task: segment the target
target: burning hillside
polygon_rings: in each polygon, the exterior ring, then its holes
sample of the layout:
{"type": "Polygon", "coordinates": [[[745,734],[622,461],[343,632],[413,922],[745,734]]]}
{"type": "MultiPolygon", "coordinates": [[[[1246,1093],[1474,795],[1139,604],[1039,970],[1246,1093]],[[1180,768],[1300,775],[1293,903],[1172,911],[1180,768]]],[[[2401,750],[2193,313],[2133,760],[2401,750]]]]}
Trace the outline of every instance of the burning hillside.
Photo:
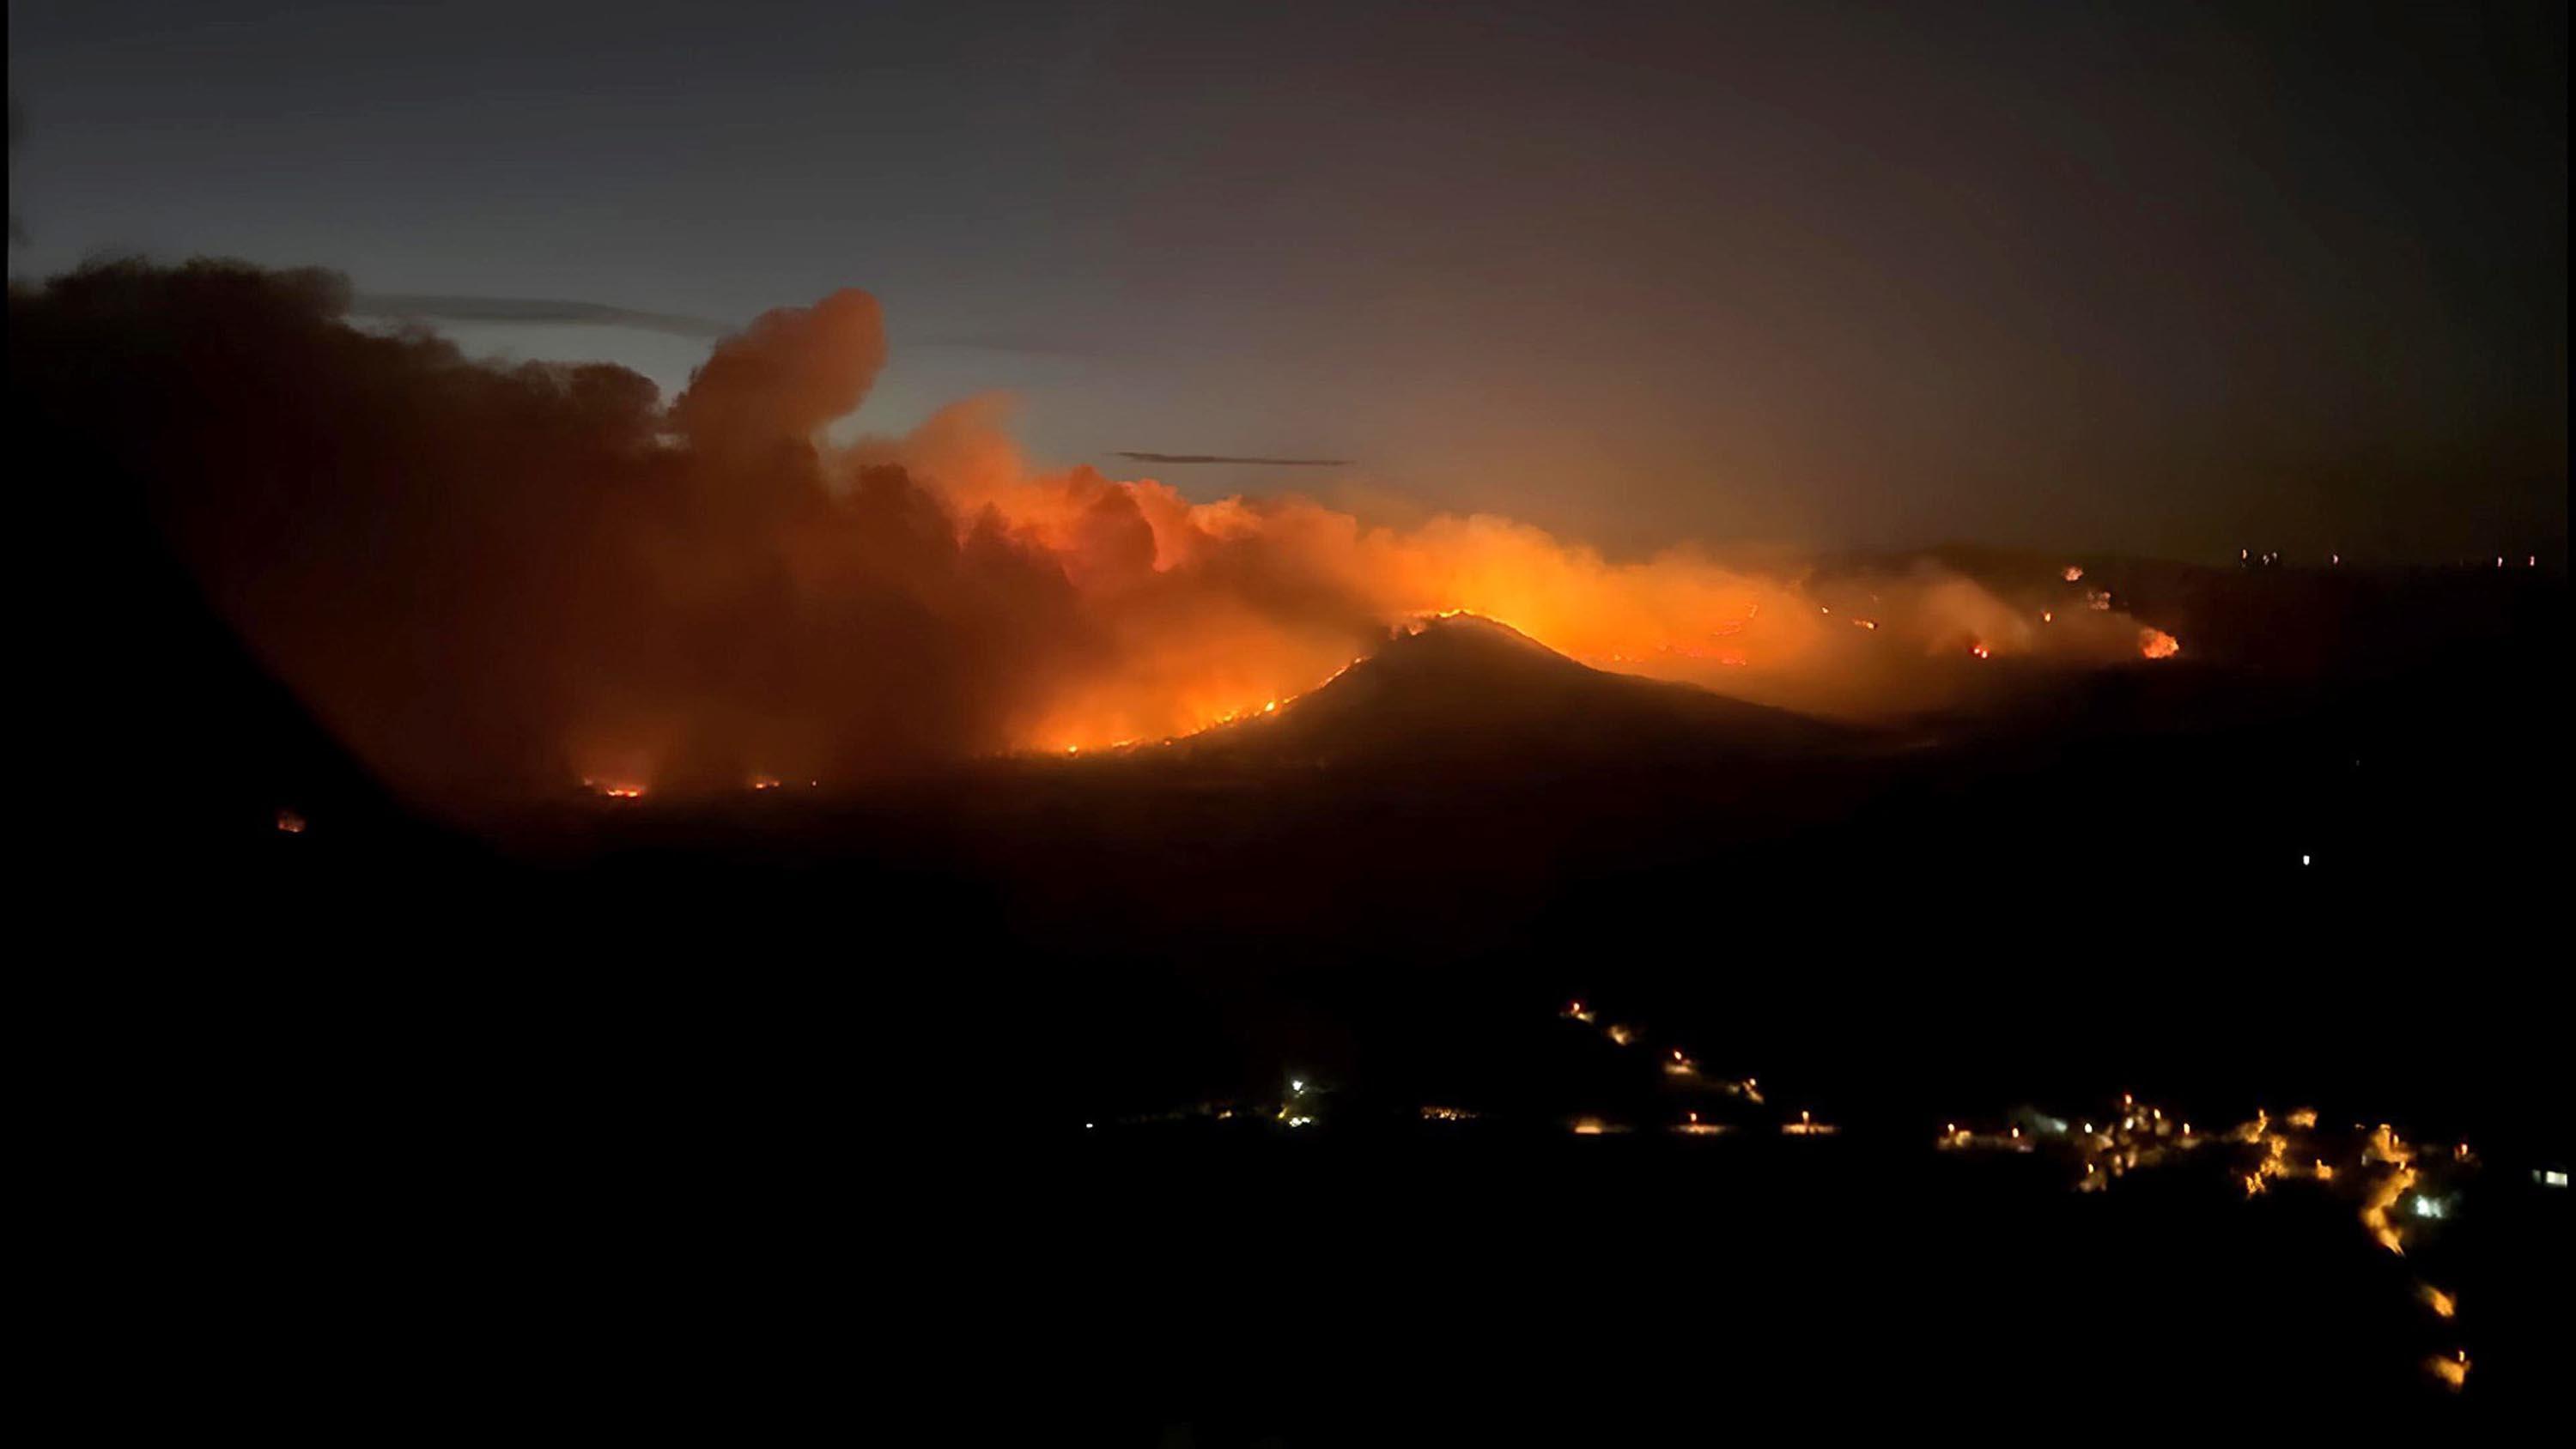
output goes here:
{"type": "Polygon", "coordinates": [[[169,270],[130,263],[93,267],[11,295],[14,404],[54,463],[127,489],[259,657],[365,760],[410,795],[463,807],[605,781],[619,794],[735,790],[753,778],[845,782],[944,758],[1019,751],[1059,754],[1187,735],[1314,691],[1404,620],[1464,611],[1497,620],[1578,664],[1720,687],[1729,696],[1850,716],[1940,702],[1985,661],[2024,655],[2095,664],[2172,654],[2172,640],[2110,608],[2011,600],[1929,563],[1832,578],[1730,568],[1689,548],[1622,562],[1507,519],[1476,514],[1387,527],[1297,496],[1193,502],[1161,482],[1029,469],[1009,441],[991,398],[955,404],[906,436],[831,445],[821,430],[858,409],[886,358],[877,300],[857,290],[767,315],[721,345],[666,407],[646,380],[615,367],[478,364],[428,334],[364,332],[343,322],[348,291],[336,277],[205,263],[169,270]]]}
{"type": "Polygon", "coordinates": [[[1340,672],[1321,688],[1274,711],[1192,740],[1207,751],[1258,750],[1279,756],[1342,762],[1413,757],[1569,760],[1614,755],[1640,759],[1678,751],[1703,759],[1810,753],[1852,743],[1859,732],[1788,711],[1740,702],[1689,685],[1594,669],[1558,653],[1506,625],[1465,614],[1416,621],[1395,631],[1383,647],[1340,672]]]}

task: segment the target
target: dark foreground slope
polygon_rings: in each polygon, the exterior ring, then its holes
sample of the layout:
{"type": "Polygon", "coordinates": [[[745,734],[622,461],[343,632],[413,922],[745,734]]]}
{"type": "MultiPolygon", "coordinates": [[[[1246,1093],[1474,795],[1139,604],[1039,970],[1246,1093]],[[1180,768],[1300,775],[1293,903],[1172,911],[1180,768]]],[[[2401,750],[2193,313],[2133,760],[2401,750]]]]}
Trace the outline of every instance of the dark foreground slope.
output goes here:
{"type": "MultiPolygon", "coordinates": [[[[1716,1432],[1753,1406],[2025,1438],[2115,1410],[2232,1423],[2240,1413],[2470,1413],[2541,1385],[2564,1322],[2564,1203],[2502,1183],[2565,1149],[2563,1057],[2532,980],[2564,934],[2563,589],[2395,667],[2295,678],[2224,665],[2029,680],[2016,703],[1913,750],[1571,665],[1472,624],[1414,635],[1277,720],[1189,750],[1080,762],[1010,762],[855,798],[753,798],[669,808],[569,799],[498,842],[466,841],[386,801],[163,578],[84,704],[115,727],[58,755],[70,882],[49,901],[101,946],[47,1022],[46,1117],[73,1142],[85,1217],[115,1241],[98,1304],[144,1301],[206,1403],[323,1428],[379,1425],[427,1362],[450,1384],[576,1383],[605,1402],[648,1405],[696,1374],[848,1387],[844,1422],[940,1434],[1079,1422],[1142,1443],[1185,1421],[1200,1442],[1433,1439],[1463,1419],[1543,1415],[1562,1439],[1716,1432]],[[2500,1174],[2479,1215],[2456,1343],[2425,1323],[2409,1275],[2325,1200],[2243,1206],[2218,1182],[2078,1199],[2059,1182],[1962,1175],[1927,1146],[1939,1120],[2136,1089],[2215,1119],[2292,1101],[2475,1141],[2500,1174]],[[1845,1126],[1825,1143],[1353,1130],[1435,1101],[1541,1123],[1605,1105],[1528,1038],[1570,994],[1593,998],[1845,1126]],[[1275,1090],[1292,1071],[1331,1084],[1341,1117],[1318,1135],[1096,1137],[1079,1124],[1275,1090]],[[2469,1396],[2431,1389],[2416,1360],[2446,1342],[2480,1361],[2469,1396]]],[[[714,1423],[757,1421],[781,1395],[729,1391],[714,1423]]]]}

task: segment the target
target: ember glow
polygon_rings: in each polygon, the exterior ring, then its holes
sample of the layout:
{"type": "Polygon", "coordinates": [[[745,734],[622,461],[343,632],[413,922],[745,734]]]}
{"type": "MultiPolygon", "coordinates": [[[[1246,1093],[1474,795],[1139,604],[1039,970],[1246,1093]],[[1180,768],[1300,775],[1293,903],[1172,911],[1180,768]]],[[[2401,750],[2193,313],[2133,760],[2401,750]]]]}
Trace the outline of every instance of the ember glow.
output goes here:
{"type": "Polygon", "coordinates": [[[1021,751],[1074,758],[1280,713],[1413,619],[1474,612],[1585,663],[1820,713],[1861,716],[1934,704],[1964,686],[1953,661],[2031,654],[2089,666],[2136,658],[2137,626],[2111,614],[2098,629],[2043,629],[1981,585],[1931,564],[1832,576],[1800,563],[1736,566],[1686,544],[1626,560],[1491,513],[1380,522],[1294,494],[1192,500],[1164,482],[1028,464],[1010,438],[1000,398],[968,398],[902,435],[827,442],[822,430],[857,412],[887,357],[877,299],[856,290],[767,315],[724,341],[667,407],[644,378],[609,367],[481,365],[425,334],[377,335],[348,327],[338,279],[206,263],[168,272],[126,263],[72,274],[12,304],[93,358],[47,407],[146,439],[151,456],[228,459],[161,488],[163,528],[268,664],[385,777],[429,800],[547,795],[578,779],[607,799],[732,792],[780,778],[850,781],[940,758],[1021,751]],[[220,404],[148,386],[173,353],[261,386],[220,404]],[[177,398],[138,422],[134,395],[177,398]]]}

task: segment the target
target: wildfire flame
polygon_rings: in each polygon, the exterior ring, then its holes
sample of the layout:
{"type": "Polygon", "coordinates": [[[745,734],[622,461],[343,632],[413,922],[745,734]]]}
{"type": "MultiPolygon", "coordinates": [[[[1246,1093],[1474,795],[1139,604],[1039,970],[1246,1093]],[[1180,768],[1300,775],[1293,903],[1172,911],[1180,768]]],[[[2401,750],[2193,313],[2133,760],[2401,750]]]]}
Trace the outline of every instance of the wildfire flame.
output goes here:
{"type": "Polygon", "coordinates": [[[1474,612],[1583,663],[1720,689],[1758,703],[1845,716],[1911,714],[1961,691],[1956,651],[2106,665],[2134,655],[2136,627],[2114,614],[2095,629],[2037,626],[2031,607],[1930,561],[1828,567],[1779,556],[1732,563],[1689,544],[1625,558],[1484,512],[1387,521],[1300,496],[1192,498],[1161,481],[1026,464],[993,397],[955,402],[901,436],[855,436],[846,429],[888,359],[880,304],[855,288],[765,315],[719,344],[674,399],[616,367],[486,366],[429,336],[359,336],[313,279],[211,265],[174,272],[139,265],[84,270],[12,303],[62,329],[96,365],[58,381],[64,413],[108,428],[134,412],[123,389],[160,373],[162,332],[131,321],[182,299],[169,325],[203,329],[273,383],[254,418],[193,398],[144,453],[199,460],[161,525],[207,592],[314,712],[396,787],[427,799],[488,800],[586,777],[602,799],[737,792],[760,777],[847,780],[939,759],[1018,752],[1081,757],[1276,714],[1412,619],[1474,612]],[[334,467],[319,479],[301,466],[325,416],[334,467]]]}
{"type": "Polygon", "coordinates": [[[1190,499],[1155,479],[1114,480],[1086,467],[1051,473],[1025,464],[992,398],[947,407],[904,438],[865,440],[825,459],[827,471],[897,466],[937,501],[963,540],[992,529],[1060,571],[1073,588],[1072,617],[1097,640],[1080,669],[1052,671],[1005,731],[1016,749],[1072,757],[1169,741],[1214,727],[1274,716],[1350,667],[1368,632],[1471,613],[1508,625],[1549,648],[1603,668],[1713,686],[1749,699],[1830,713],[1867,714],[1906,695],[1950,688],[1924,665],[1965,632],[1978,659],[2036,652],[2107,663],[2137,644],[2119,630],[2040,635],[2020,612],[1972,581],[1931,567],[1844,583],[1727,566],[1688,546],[1625,561],[1497,515],[1441,516],[1406,526],[1382,525],[1299,496],[1190,499]],[[1292,597],[1316,601],[1314,609],[1282,607],[1292,597]]]}

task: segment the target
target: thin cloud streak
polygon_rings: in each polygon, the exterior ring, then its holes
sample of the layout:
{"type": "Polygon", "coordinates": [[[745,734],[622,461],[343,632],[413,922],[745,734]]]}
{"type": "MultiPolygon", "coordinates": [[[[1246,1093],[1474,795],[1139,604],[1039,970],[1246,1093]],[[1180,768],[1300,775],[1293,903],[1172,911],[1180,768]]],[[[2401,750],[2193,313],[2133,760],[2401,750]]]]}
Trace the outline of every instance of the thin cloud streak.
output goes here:
{"type": "MultiPolygon", "coordinates": [[[[393,320],[533,325],[583,325],[627,328],[695,340],[720,340],[741,330],[739,322],[561,299],[442,294],[358,293],[348,309],[352,316],[393,320]]],[[[973,334],[933,334],[909,339],[912,346],[1037,356],[1079,357],[1093,355],[1089,349],[1022,338],[973,334]]]]}
{"type": "Polygon", "coordinates": [[[350,312],[357,316],[461,322],[613,326],[696,339],[716,340],[738,331],[738,324],[710,319],[566,300],[430,294],[360,294],[352,300],[350,312]]]}
{"type": "Polygon", "coordinates": [[[1330,467],[1351,466],[1352,460],[1340,459],[1279,458],[1248,456],[1167,453],[1140,451],[1114,451],[1111,456],[1153,464],[1225,464],[1306,467],[1330,467]]]}

